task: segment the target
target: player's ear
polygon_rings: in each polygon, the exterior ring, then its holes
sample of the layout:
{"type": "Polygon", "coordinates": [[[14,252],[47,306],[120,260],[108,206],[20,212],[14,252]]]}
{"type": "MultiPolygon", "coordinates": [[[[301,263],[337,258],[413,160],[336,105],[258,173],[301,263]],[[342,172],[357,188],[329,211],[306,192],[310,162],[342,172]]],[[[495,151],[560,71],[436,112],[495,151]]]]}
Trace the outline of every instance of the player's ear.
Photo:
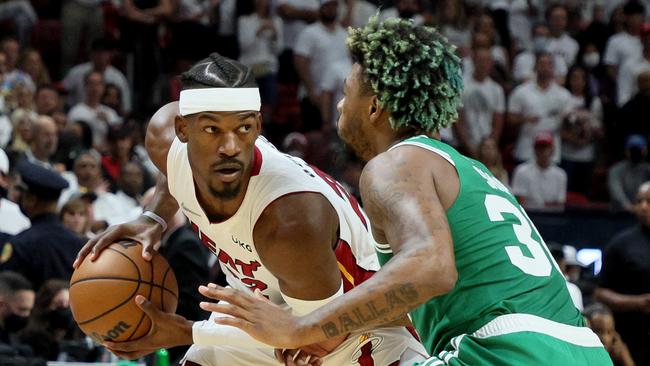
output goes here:
{"type": "Polygon", "coordinates": [[[177,136],[181,142],[186,143],[188,142],[187,133],[187,122],[185,118],[181,116],[177,115],[174,120],[175,130],[177,136]]]}
{"type": "Polygon", "coordinates": [[[374,124],[375,124],[381,121],[381,116],[383,115],[384,111],[384,110],[379,101],[376,95],[374,95],[370,97],[370,102],[368,106],[369,118],[370,122],[374,124]]]}

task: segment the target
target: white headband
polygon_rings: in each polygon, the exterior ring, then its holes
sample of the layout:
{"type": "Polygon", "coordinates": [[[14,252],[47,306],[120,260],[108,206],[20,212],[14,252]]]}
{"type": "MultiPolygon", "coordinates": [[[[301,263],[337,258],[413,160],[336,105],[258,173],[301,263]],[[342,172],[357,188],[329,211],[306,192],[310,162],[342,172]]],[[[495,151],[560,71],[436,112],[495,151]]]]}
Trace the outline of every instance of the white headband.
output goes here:
{"type": "Polygon", "coordinates": [[[258,88],[202,88],[198,89],[191,89],[180,91],[179,109],[181,116],[186,116],[192,114],[203,112],[240,111],[252,110],[259,111],[261,106],[260,94],[258,88]]]}

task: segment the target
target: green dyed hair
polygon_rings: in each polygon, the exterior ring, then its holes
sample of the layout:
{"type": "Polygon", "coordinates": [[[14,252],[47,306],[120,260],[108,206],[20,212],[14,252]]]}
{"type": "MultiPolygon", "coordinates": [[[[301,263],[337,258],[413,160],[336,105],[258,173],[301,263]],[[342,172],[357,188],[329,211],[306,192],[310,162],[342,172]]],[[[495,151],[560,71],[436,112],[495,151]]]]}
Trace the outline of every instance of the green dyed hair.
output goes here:
{"type": "Polygon", "coordinates": [[[365,87],[378,97],[379,103],[391,112],[390,123],[394,130],[409,129],[432,134],[456,121],[463,86],[460,69],[460,59],[455,53],[455,47],[448,42],[445,37],[431,27],[414,25],[413,21],[395,18],[380,22],[375,15],[364,28],[351,29],[347,42],[355,62],[362,66],[365,87]]]}

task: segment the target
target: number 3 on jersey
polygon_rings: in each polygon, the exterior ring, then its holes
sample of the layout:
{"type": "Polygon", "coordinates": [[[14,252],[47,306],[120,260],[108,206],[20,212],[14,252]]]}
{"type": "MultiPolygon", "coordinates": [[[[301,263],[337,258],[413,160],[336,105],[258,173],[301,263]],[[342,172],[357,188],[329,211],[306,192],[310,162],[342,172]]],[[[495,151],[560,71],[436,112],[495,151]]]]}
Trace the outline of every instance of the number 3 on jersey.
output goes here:
{"type": "MultiPolygon", "coordinates": [[[[545,277],[551,275],[552,263],[547,256],[543,243],[536,241],[532,236],[533,229],[526,214],[505,198],[497,195],[487,194],[485,200],[485,206],[489,217],[492,222],[496,222],[505,221],[503,214],[512,214],[520,222],[513,224],[513,229],[519,244],[506,246],[505,249],[512,263],[526,274],[539,277],[545,277]],[[522,252],[521,245],[525,245],[532,256],[527,256],[522,252]]],[[[535,232],[539,235],[535,228],[535,232]]]]}

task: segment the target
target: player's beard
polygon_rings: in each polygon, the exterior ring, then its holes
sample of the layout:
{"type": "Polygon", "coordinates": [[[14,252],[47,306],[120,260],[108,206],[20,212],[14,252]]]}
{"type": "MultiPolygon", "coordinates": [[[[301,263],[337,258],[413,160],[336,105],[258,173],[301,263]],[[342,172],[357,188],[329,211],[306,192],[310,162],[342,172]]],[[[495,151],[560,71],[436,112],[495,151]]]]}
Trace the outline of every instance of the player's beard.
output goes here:
{"type": "Polygon", "coordinates": [[[221,189],[217,189],[211,186],[209,188],[211,193],[215,198],[223,200],[230,200],[236,198],[240,191],[241,185],[241,181],[237,181],[226,185],[221,189]]]}

